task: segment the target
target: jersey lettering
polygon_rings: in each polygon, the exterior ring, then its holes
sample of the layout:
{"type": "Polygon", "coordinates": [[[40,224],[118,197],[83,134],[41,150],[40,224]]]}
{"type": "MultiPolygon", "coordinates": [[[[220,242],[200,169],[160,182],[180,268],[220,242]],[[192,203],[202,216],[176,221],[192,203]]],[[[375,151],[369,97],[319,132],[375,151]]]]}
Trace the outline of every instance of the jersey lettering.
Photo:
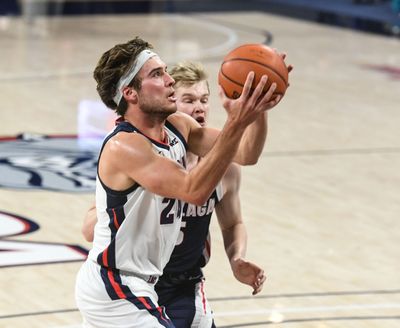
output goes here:
{"type": "MultiPolygon", "coordinates": [[[[183,207],[183,214],[185,218],[194,217],[198,219],[203,216],[212,214],[214,210],[216,201],[214,198],[210,198],[203,206],[198,206],[191,204],[186,203],[183,207]]],[[[185,236],[185,232],[184,231],[186,227],[187,223],[185,220],[182,220],[181,227],[176,244],[175,243],[176,246],[181,245],[183,241],[185,236]]]]}
{"type": "Polygon", "coordinates": [[[183,209],[185,218],[186,217],[200,217],[204,216],[209,215],[214,211],[215,205],[216,202],[214,198],[210,198],[205,204],[201,206],[197,206],[192,204],[186,204],[183,209]]]}
{"type": "Polygon", "coordinates": [[[193,217],[197,215],[196,212],[196,205],[190,204],[188,204],[187,209],[185,215],[187,217],[193,217]]]}
{"type": "Polygon", "coordinates": [[[213,198],[211,198],[208,203],[207,211],[206,213],[207,215],[211,214],[214,210],[215,206],[215,199],[213,198]]]}
{"type": "Polygon", "coordinates": [[[197,207],[197,212],[198,216],[204,216],[206,213],[207,207],[204,205],[202,206],[197,207]]]}

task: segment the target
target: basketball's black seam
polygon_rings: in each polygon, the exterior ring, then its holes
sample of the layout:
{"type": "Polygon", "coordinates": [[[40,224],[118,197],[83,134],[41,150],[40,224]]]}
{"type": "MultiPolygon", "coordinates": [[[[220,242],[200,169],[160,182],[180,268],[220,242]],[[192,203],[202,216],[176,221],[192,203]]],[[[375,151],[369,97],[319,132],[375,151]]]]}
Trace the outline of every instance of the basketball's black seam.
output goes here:
{"type": "MultiPolygon", "coordinates": [[[[239,58],[234,58],[228,59],[228,60],[223,62],[221,66],[223,67],[224,64],[231,61],[245,61],[255,63],[268,68],[281,78],[281,79],[287,87],[287,82],[286,82],[284,77],[280,74],[272,67],[264,64],[257,61],[244,58],[238,57],[239,58]]],[[[223,74],[224,76],[226,75],[224,74],[223,74]]],[[[222,73],[222,68],[221,71],[222,73]]]]}
{"type": "MultiPolygon", "coordinates": [[[[231,82],[243,88],[244,86],[244,85],[233,80],[227,76],[223,73],[222,69],[221,68],[220,72],[223,76],[225,78],[231,82]]],[[[274,91],[274,94],[281,95],[283,95],[283,93],[274,91]]],[[[252,88],[251,86],[251,88],[252,92],[255,88],[252,88]]]]}
{"type": "MultiPolygon", "coordinates": [[[[223,67],[224,64],[231,61],[245,61],[255,63],[268,68],[281,78],[281,79],[287,87],[287,82],[285,82],[285,78],[280,74],[272,67],[264,64],[257,61],[239,57],[237,58],[232,58],[228,60],[223,62],[221,66],[223,67]]],[[[233,82],[232,80],[223,73],[222,68],[221,71],[225,77],[226,77],[233,82]]]]}

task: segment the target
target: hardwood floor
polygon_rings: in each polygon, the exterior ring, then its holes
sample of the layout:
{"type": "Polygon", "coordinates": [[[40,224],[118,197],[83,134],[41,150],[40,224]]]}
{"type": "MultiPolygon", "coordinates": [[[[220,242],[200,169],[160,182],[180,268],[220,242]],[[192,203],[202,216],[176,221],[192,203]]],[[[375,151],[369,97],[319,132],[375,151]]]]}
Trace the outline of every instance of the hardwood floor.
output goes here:
{"type": "Polygon", "coordinates": [[[256,166],[243,168],[241,195],[244,218],[248,229],[248,259],[265,268],[268,278],[261,296],[252,297],[250,289],[236,281],[232,275],[224,253],[222,239],[216,220],[212,222],[212,258],[206,269],[207,289],[218,327],[262,327],[274,324],[279,327],[314,328],[397,328],[400,322],[400,169],[400,55],[399,39],[361,33],[257,12],[220,13],[173,15],[153,14],[106,16],[35,17],[31,20],[5,16],[0,19],[0,93],[1,97],[0,164],[0,220],[1,224],[0,255],[0,328],[79,327],[80,319],[74,300],[75,276],[90,245],[84,241],[80,231],[83,215],[94,199],[93,183],[96,146],[73,137],[83,133],[78,117],[85,105],[94,111],[85,122],[100,129],[108,126],[110,118],[96,107],[99,101],[91,74],[100,55],[115,44],[138,35],[153,43],[157,51],[170,66],[181,60],[201,60],[209,73],[212,93],[210,125],[221,127],[226,116],[217,96],[217,73],[223,57],[229,50],[243,43],[270,41],[271,46],[287,52],[287,61],[296,67],[290,75],[290,88],[280,105],[269,113],[269,136],[264,152],[256,166]],[[34,133],[23,140],[13,138],[20,133],[34,133]]]}

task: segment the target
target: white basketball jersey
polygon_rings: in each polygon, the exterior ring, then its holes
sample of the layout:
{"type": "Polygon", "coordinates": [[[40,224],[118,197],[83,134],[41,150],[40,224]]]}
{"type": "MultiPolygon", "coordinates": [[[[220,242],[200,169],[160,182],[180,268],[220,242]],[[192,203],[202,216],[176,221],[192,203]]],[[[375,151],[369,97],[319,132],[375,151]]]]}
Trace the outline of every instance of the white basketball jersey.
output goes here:
{"type": "MultiPolygon", "coordinates": [[[[93,247],[89,254],[89,258],[104,267],[117,270],[147,279],[147,277],[161,275],[164,267],[168,261],[173,250],[180,230],[182,210],[182,201],[163,197],[150,192],[137,184],[124,191],[114,191],[104,185],[97,175],[96,188],[96,202],[98,222],[95,227],[93,247]]],[[[168,143],[161,143],[149,138],[156,152],[185,166],[185,160],[187,144],[183,137],[172,124],[166,122],[165,127],[168,143]]],[[[103,147],[109,139],[120,131],[136,133],[142,133],[128,122],[121,122],[104,141],[103,147]]]]}

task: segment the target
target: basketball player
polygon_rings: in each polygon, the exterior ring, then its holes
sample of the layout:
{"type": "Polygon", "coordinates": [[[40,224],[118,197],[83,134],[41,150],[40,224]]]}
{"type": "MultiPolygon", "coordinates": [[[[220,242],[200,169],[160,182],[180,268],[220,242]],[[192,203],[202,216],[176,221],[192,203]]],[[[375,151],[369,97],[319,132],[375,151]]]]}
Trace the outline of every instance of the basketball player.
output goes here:
{"type": "Polygon", "coordinates": [[[267,79],[263,77],[253,92],[249,93],[254,75],[249,73],[241,97],[235,100],[228,99],[220,88],[220,96],[228,117],[221,131],[201,126],[192,118],[176,111],[176,97],[173,89],[174,79],[167,73],[166,65],[147,42],[138,37],[126,43],[117,45],[103,54],[94,72],[98,92],[105,105],[116,110],[123,120],[105,139],[99,156],[96,195],[96,213],[98,220],[95,228],[93,246],[77,277],[76,288],[76,301],[83,318],[85,327],[175,327],[162,308],[158,304],[154,286],[170,257],[180,230],[182,211],[182,202],[198,205],[205,203],[233,160],[242,165],[255,164],[263,148],[266,136],[267,111],[279,103],[279,99],[270,100],[277,85],[273,83],[265,95],[261,95],[267,79]],[[186,168],[186,149],[203,158],[190,172],[186,168]]]}
{"type": "MultiPolygon", "coordinates": [[[[236,163],[231,163],[221,181],[207,201],[201,206],[184,203],[181,230],[177,243],[160,279],[156,286],[156,291],[159,297],[159,303],[165,306],[167,313],[177,328],[206,328],[215,327],[212,317],[211,310],[204,293],[204,280],[202,268],[208,261],[210,253],[209,229],[210,221],[214,208],[223,234],[225,248],[234,276],[241,282],[252,286],[254,295],[261,291],[265,280],[264,271],[254,264],[245,260],[247,237],[245,226],[242,221],[239,195],[240,179],[240,167],[236,163]]],[[[174,66],[169,73],[174,78],[177,101],[177,109],[191,116],[204,128],[207,124],[209,106],[208,101],[210,92],[206,73],[199,64],[191,63],[185,63],[174,66]]],[[[187,158],[187,166],[189,171],[199,163],[200,157],[188,151],[187,158]]]]}
{"type": "MultiPolygon", "coordinates": [[[[245,260],[247,237],[245,227],[242,221],[239,196],[240,178],[240,168],[238,164],[231,163],[221,181],[206,203],[201,206],[183,204],[183,211],[181,231],[176,245],[169,261],[164,269],[163,274],[155,286],[159,299],[159,303],[165,307],[167,314],[177,328],[198,327],[210,328],[214,326],[210,307],[204,295],[204,277],[201,269],[208,262],[209,254],[208,230],[214,206],[223,235],[226,252],[234,275],[239,281],[252,286],[254,295],[261,291],[265,278],[263,270],[254,264],[245,260]]],[[[191,116],[203,127],[207,125],[209,106],[208,102],[210,93],[206,74],[203,68],[198,64],[189,62],[176,65],[169,72],[175,81],[174,87],[177,99],[177,110],[191,116]]],[[[95,206],[87,212],[82,231],[87,241],[92,241],[95,223],[97,222],[95,206]]],[[[189,170],[197,165],[199,157],[189,152],[187,152],[187,166],[189,170]]]]}

